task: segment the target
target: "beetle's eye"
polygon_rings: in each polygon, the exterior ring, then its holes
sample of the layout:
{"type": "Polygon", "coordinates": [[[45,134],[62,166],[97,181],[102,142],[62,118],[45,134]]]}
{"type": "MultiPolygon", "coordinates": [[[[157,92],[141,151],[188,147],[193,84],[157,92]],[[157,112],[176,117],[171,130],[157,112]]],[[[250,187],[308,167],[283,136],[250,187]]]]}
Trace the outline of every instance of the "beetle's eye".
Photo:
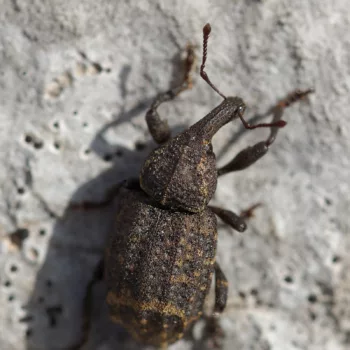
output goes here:
{"type": "Polygon", "coordinates": [[[243,114],[244,112],[244,107],[243,106],[239,106],[237,110],[239,112],[237,113],[243,114]]]}

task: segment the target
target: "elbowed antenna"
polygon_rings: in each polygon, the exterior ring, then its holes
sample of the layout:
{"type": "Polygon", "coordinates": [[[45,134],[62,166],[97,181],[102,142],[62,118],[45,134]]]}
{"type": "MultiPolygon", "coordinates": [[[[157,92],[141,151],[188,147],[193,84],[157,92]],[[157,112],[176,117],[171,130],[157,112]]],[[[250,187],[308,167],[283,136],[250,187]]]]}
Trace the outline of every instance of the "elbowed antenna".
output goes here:
{"type": "MultiPolygon", "coordinates": [[[[218,93],[225,101],[228,98],[224,94],[220,92],[216,86],[211,82],[206,72],[204,71],[207,58],[207,49],[209,36],[211,32],[211,27],[208,22],[203,28],[203,48],[202,63],[200,69],[200,74],[203,79],[210,85],[212,89],[218,93]]],[[[243,113],[242,109],[237,109],[236,111],[232,111],[239,117],[243,124],[246,129],[253,129],[261,127],[276,127],[280,128],[285,126],[287,123],[283,120],[279,120],[275,122],[271,123],[262,123],[251,125],[243,119],[243,113]]]]}
{"type": "Polygon", "coordinates": [[[209,36],[211,31],[211,27],[209,23],[207,23],[203,28],[203,49],[202,62],[200,70],[200,74],[203,79],[221,96],[226,100],[226,96],[221,93],[215,86],[216,85],[212,84],[207,74],[204,70],[207,57],[207,47],[209,36]]]}

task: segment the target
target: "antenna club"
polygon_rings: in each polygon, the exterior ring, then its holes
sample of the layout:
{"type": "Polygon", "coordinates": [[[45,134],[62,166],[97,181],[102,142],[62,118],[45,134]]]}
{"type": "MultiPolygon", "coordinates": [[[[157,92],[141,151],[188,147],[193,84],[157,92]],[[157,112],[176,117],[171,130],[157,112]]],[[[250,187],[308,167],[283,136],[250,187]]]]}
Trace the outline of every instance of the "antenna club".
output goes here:
{"type": "Polygon", "coordinates": [[[283,120],[280,120],[274,123],[270,123],[277,127],[281,127],[280,128],[284,127],[287,123],[287,122],[283,120]]]}
{"type": "Polygon", "coordinates": [[[204,36],[209,36],[209,35],[211,31],[211,27],[209,23],[207,23],[203,28],[203,32],[204,36]]]}

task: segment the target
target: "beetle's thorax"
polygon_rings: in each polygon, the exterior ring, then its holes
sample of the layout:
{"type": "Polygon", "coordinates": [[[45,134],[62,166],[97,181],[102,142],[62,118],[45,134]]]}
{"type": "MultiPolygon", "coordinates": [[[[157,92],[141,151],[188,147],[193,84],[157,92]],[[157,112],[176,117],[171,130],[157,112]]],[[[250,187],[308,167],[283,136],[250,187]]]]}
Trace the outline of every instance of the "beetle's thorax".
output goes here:
{"type": "Polygon", "coordinates": [[[213,153],[211,139],[220,128],[231,120],[236,116],[236,107],[241,105],[244,102],[238,98],[227,98],[222,103],[206,116],[187,130],[180,134],[163,145],[154,150],[146,160],[142,168],[140,175],[140,184],[142,189],[160,204],[170,209],[183,210],[191,212],[200,212],[206,207],[215,192],[217,183],[217,174],[215,154],[213,153]]]}
{"type": "Polygon", "coordinates": [[[204,209],[216,190],[217,176],[215,156],[210,143],[204,143],[195,136],[185,133],[176,137],[166,144],[153,151],[147,159],[141,171],[140,178],[140,185],[145,192],[162,205],[171,209],[185,210],[192,212],[198,212],[204,209]]]}

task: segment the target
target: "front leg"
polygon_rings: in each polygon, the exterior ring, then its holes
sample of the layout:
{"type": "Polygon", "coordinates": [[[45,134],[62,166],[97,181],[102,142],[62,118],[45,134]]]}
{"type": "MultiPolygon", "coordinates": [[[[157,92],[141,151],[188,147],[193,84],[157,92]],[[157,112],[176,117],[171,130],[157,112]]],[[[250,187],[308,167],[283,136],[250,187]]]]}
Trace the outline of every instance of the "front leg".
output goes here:
{"type": "MultiPolygon", "coordinates": [[[[285,109],[291,105],[291,104],[303,99],[308,95],[314,91],[310,89],[305,91],[296,91],[291,94],[285,99],[281,101],[275,106],[268,111],[264,116],[266,116],[272,113],[273,117],[270,129],[270,134],[268,138],[264,141],[259,142],[252,146],[248,147],[237,154],[234,159],[224,166],[218,169],[218,177],[228,173],[235,171],[242,170],[248,167],[264,156],[268,151],[270,145],[274,142],[279,129],[279,128],[273,125],[281,121],[283,114],[285,109]]],[[[242,120],[245,127],[249,129],[257,126],[251,126],[247,123],[242,120]]]]}
{"type": "Polygon", "coordinates": [[[165,120],[160,118],[157,109],[162,103],[169,101],[173,99],[179,94],[183,91],[192,88],[192,82],[191,73],[194,67],[195,63],[195,56],[194,49],[192,45],[187,45],[187,57],[185,62],[186,68],[183,82],[178,86],[164,93],[162,93],[155,99],[150,108],[146,114],[146,120],[148,127],[150,133],[155,141],[159,144],[165,143],[170,139],[171,135],[167,120],[165,120]]]}

